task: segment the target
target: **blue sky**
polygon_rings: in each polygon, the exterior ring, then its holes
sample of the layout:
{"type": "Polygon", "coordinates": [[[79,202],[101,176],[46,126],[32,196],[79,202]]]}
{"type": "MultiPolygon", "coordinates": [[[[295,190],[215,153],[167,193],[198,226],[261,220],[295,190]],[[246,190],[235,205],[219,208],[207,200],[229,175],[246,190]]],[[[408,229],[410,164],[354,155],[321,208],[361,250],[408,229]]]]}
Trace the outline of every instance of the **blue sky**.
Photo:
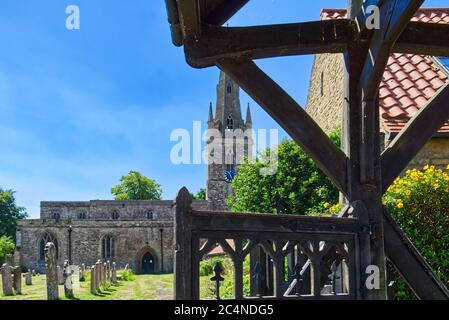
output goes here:
{"type": "MultiPolygon", "coordinates": [[[[186,65],[182,49],[174,47],[171,42],[164,0],[135,0],[131,1],[111,0],[1,0],[0,8],[0,187],[17,190],[16,196],[19,204],[26,207],[31,217],[38,217],[40,200],[74,200],[111,199],[110,188],[119,182],[119,177],[135,169],[162,183],[164,199],[172,199],[180,188],[185,185],[193,192],[205,186],[205,165],[171,165],[169,154],[174,143],[169,140],[170,132],[177,128],[191,129],[193,120],[206,121],[209,102],[215,100],[215,89],[219,71],[215,68],[196,70],[186,65]],[[81,30],[69,31],[65,28],[65,8],[72,3],[78,5],[81,12],[81,30]]],[[[321,8],[343,7],[347,2],[340,0],[252,0],[245,8],[229,22],[231,26],[318,20],[321,8]]],[[[262,60],[257,63],[304,106],[306,99],[313,56],[262,60]]],[[[277,124],[247,96],[241,93],[242,107],[250,101],[255,128],[278,128],[277,124]]],[[[447,0],[427,0],[426,6],[441,7],[447,5],[447,0]]]]}

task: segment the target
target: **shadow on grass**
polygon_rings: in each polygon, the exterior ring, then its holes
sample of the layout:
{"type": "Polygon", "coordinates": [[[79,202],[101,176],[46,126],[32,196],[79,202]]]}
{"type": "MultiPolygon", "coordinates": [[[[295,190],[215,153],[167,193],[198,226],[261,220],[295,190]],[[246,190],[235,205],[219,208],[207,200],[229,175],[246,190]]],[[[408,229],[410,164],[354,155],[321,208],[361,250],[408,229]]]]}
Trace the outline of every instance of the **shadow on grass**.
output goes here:
{"type": "Polygon", "coordinates": [[[97,296],[104,297],[112,295],[115,292],[119,290],[117,289],[121,286],[120,285],[119,283],[112,283],[106,287],[103,287],[99,289],[95,295],[97,296]]]}

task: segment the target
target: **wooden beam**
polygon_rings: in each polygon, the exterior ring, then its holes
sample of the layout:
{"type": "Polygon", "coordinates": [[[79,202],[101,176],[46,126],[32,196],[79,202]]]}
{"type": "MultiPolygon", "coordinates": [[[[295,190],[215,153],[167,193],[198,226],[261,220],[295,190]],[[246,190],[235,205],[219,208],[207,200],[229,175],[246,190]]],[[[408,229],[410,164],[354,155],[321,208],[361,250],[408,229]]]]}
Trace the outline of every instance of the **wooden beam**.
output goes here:
{"type": "Polygon", "coordinates": [[[290,135],[317,164],[335,184],[343,194],[347,195],[346,174],[347,158],[343,151],[338,148],[321,129],[316,123],[295,100],[288,95],[282,88],[260,69],[257,66],[254,62],[245,59],[235,60],[224,59],[217,62],[218,66],[231,77],[290,135]]]}
{"type": "Polygon", "coordinates": [[[410,287],[420,299],[427,300],[445,300],[449,299],[449,292],[445,286],[433,272],[432,269],[404,233],[398,224],[394,220],[388,212],[384,210],[384,228],[385,250],[388,258],[405,280],[410,287]]]}
{"type": "Polygon", "coordinates": [[[179,0],[178,5],[179,15],[184,41],[198,41],[201,36],[201,30],[200,11],[199,4],[198,0],[179,0]]]}
{"type": "Polygon", "coordinates": [[[204,26],[201,41],[186,43],[185,50],[189,65],[199,68],[213,66],[216,60],[226,58],[234,58],[244,56],[250,59],[255,59],[293,55],[327,53],[343,53],[352,36],[354,28],[350,20],[342,19],[301,23],[245,27],[230,27],[204,26]]]}
{"type": "Polygon", "coordinates": [[[227,21],[245,5],[250,0],[207,0],[209,1],[204,1],[203,14],[202,18],[203,22],[213,25],[222,25],[227,21]]]}
{"type": "Polygon", "coordinates": [[[449,83],[446,83],[428,103],[427,106],[423,107],[407,124],[384,151],[382,154],[382,163],[383,193],[388,187],[405,168],[432,136],[449,118],[449,83]]]}
{"type": "Polygon", "coordinates": [[[394,44],[408,24],[415,13],[425,0],[384,0],[380,9],[380,29],[374,30],[371,40],[370,46],[361,77],[361,87],[363,90],[363,99],[369,101],[373,101],[377,98],[379,86],[392,49],[394,44]]]}
{"type": "Polygon", "coordinates": [[[355,21],[359,35],[362,37],[366,37],[371,32],[368,32],[367,25],[368,13],[367,15],[368,8],[372,6],[377,6],[379,9],[385,1],[383,0],[351,0],[349,8],[349,18],[355,21]]]}
{"type": "Polygon", "coordinates": [[[449,24],[417,22],[410,22],[393,47],[393,52],[401,53],[416,54],[435,56],[444,56],[449,57],[449,24]]]}

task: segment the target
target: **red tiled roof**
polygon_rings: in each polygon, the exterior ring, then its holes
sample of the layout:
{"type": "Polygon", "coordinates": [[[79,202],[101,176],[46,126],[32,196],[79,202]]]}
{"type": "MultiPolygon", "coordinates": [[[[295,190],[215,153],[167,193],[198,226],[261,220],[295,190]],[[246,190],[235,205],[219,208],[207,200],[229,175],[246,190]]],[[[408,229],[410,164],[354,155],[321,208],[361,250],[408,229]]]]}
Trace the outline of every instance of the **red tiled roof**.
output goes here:
{"type": "MultiPolygon", "coordinates": [[[[381,124],[384,130],[388,132],[399,132],[412,117],[426,104],[445,83],[448,79],[448,75],[445,71],[441,70],[438,64],[428,56],[408,54],[395,54],[390,56],[380,87],[379,97],[379,101],[381,124]]],[[[411,21],[417,21],[433,23],[444,23],[449,24],[449,8],[425,8],[419,10],[411,21]]],[[[342,9],[323,9],[321,13],[321,19],[338,19],[345,18],[346,14],[346,10],[342,9]]],[[[449,121],[438,131],[441,133],[449,133],[449,121]]]]}

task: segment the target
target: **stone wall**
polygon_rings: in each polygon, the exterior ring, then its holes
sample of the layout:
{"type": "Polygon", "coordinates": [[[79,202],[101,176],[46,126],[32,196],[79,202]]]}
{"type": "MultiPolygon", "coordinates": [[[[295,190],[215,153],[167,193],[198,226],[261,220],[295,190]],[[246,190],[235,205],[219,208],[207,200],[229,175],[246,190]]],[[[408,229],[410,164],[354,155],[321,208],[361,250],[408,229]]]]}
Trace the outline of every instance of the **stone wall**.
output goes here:
{"type": "MultiPolygon", "coordinates": [[[[102,220],[111,220],[113,212],[118,213],[119,220],[141,220],[146,219],[146,213],[153,212],[153,220],[173,220],[173,213],[171,208],[173,203],[172,200],[155,201],[151,200],[123,201],[93,200],[82,202],[61,202],[45,201],[41,202],[41,219],[53,219],[55,213],[58,213],[61,219],[79,219],[80,213],[85,213],[87,219],[102,220]]],[[[194,201],[193,206],[207,208],[208,204],[203,201],[194,201]]]]}
{"type": "Polygon", "coordinates": [[[315,56],[312,71],[307,101],[306,110],[320,126],[324,131],[328,133],[338,128],[342,128],[344,93],[344,82],[343,55],[339,54],[321,54],[315,56]]]}
{"type": "Polygon", "coordinates": [[[429,141],[413,160],[408,165],[407,169],[411,169],[415,168],[418,169],[422,169],[426,165],[433,165],[439,169],[445,169],[449,163],[449,138],[434,138],[429,141]]]}
{"type": "Polygon", "coordinates": [[[90,265],[94,264],[96,260],[101,259],[101,247],[102,239],[106,236],[113,236],[115,243],[115,261],[119,267],[124,267],[127,263],[135,272],[140,268],[138,259],[142,250],[150,251],[155,259],[155,271],[160,273],[161,253],[161,244],[163,253],[163,272],[173,272],[173,223],[169,221],[164,222],[148,221],[77,221],[43,222],[43,220],[20,221],[18,228],[21,233],[20,257],[22,267],[29,269],[34,269],[40,272],[44,272],[44,261],[39,260],[39,245],[43,235],[47,232],[52,234],[58,241],[58,264],[62,265],[69,257],[68,250],[69,245],[68,234],[69,224],[72,229],[71,235],[72,241],[72,263],[76,265],[83,263],[90,265]],[[162,244],[161,241],[161,233],[162,229],[162,244]]]}
{"type": "MultiPolygon", "coordinates": [[[[161,272],[161,262],[163,263],[162,272],[173,272],[173,238],[174,234],[173,225],[173,201],[102,201],[97,200],[84,202],[41,202],[41,219],[19,220],[17,231],[18,246],[21,266],[27,269],[33,269],[39,272],[44,272],[44,261],[40,260],[39,248],[41,240],[45,234],[51,234],[58,241],[58,250],[57,259],[60,266],[69,256],[69,226],[71,227],[72,263],[76,265],[83,263],[90,266],[97,260],[102,258],[102,240],[107,236],[113,237],[115,242],[115,261],[118,267],[124,267],[127,263],[135,271],[139,271],[141,259],[144,253],[151,252],[155,261],[155,272],[161,272]],[[88,212],[87,219],[78,219],[78,212],[88,212]],[[144,214],[150,210],[153,212],[153,220],[146,219],[144,214]],[[113,220],[111,213],[115,209],[119,214],[119,220],[113,220]],[[53,213],[59,212],[61,218],[57,220],[53,219],[53,213]]],[[[193,201],[192,206],[195,210],[209,210],[210,204],[206,201],[193,201]]]]}

